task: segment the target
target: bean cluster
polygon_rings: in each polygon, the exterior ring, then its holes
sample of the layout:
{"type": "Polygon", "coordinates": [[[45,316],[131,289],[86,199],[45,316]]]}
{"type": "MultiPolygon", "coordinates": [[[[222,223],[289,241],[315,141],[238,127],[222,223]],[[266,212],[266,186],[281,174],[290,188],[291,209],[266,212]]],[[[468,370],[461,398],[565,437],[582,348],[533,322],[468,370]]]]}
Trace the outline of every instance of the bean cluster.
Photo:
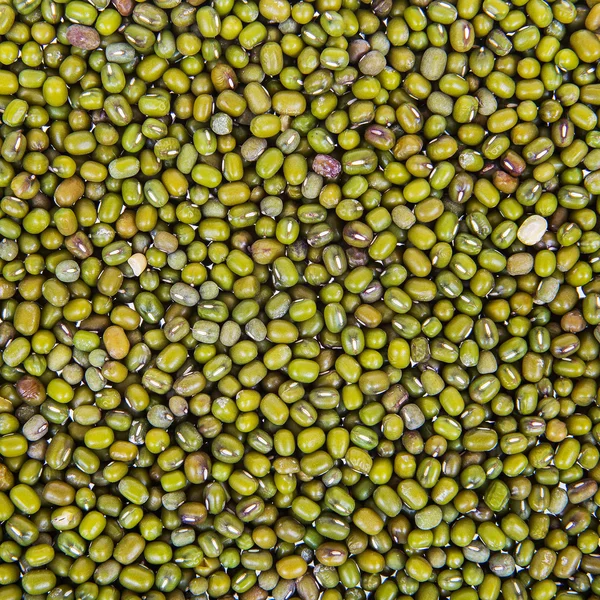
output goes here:
{"type": "Polygon", "coordinates": [[[600,2],[589,0],[0,0],[0,600],[442,600],[600,600],[600,400],[600,2]]]}

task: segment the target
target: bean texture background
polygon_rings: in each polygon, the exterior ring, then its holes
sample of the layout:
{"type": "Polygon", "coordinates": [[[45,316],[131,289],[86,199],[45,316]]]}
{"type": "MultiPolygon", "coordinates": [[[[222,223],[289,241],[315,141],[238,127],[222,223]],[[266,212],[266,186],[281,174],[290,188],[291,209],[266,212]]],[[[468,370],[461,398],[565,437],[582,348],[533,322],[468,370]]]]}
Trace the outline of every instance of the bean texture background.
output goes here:
{"type": "Polygon", "coordinates": [[[0,0],[0,600],[567,600],[600,600],[600,401],[600,3],[596,0],[109,0],[0,0]]]}

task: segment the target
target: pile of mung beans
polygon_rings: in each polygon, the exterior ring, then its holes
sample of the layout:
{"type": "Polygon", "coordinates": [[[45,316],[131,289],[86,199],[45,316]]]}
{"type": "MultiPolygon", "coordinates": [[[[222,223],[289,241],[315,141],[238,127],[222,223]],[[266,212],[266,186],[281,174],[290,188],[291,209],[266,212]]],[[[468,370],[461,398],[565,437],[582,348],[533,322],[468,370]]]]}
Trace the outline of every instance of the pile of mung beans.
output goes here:
{"type": "Polygon", "coordinates": [[[600,600],[600,126],[600,0],[0,0],[0,600],[600,600]]]}

